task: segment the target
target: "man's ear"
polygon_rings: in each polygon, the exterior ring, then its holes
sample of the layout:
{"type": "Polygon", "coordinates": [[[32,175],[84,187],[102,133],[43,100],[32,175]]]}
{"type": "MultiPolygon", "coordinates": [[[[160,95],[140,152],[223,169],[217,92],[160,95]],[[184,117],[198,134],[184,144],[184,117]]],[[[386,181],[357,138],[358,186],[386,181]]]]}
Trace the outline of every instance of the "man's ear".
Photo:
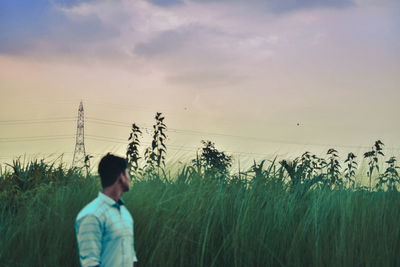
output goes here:
{"type": "Polygon", "coordinates": [[[120,173],[117,178],[116,182],[122,182],[122,181],[123,177],[122,179],[123,174],[121,173],[120,173]]]}

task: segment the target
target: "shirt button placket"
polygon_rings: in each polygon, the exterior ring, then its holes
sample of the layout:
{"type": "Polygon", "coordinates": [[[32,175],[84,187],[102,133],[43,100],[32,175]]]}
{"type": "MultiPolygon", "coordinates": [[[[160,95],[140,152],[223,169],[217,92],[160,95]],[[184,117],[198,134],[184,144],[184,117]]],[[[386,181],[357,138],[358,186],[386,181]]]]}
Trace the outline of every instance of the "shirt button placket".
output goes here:
{"type": "MultiPolygon", "coordinates": [[[[121,241],[122,251],[122,266],[126,266],[125,263],[125,244],[124,244],[125,239],[123,236],[121,241]]],[[[118,211],[119,209],[120,221],[122,221],[123,220],[122,215],[121,207],[119,205],[119,207],[118,211]]]]}

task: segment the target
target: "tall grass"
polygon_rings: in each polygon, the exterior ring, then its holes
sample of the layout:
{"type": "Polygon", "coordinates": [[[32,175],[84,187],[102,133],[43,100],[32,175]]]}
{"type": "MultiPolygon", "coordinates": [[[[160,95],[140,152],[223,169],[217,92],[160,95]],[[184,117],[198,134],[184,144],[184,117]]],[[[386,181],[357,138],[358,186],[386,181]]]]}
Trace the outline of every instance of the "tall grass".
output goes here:
{"type": "MultiPolygon", "coordinates": [[[[184,168],[175,177],[155,174],[133,181],[132,190],[124,195],[125,201],[135,220],[135,244],[141,266],[320,266],[399,266],[400,240],[400,194],[395,191],[371,192],[367,190],[333,189],[324,186],[306,190],[302,185],[292,188],[276,173],[261,171],[250,176],[227,176],[223,179],[213,179],[193,168],[184,168]]],[[[78,266],[76,243],[73,227],[75,217],[80,209],[95,197],[100,187],[97,176],[81,176],[78,170],[64,170],[53,183],[43,183],[39,186],[20,192],[13,198],[3,192],[0,198],[0,266],[78,266]]],[[[53,177],[52,169],[45,169],[40,177],[53,177]]],[[[2,180],[13,175],[2,172],[2,180]]]]}

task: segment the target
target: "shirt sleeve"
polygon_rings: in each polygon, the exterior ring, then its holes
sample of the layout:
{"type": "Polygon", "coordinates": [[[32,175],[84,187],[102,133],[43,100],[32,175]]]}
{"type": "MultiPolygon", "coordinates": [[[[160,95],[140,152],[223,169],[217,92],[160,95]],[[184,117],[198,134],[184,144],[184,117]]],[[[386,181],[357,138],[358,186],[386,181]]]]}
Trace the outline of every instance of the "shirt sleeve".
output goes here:
{"type": "Polygon", "coordinates": [[[76,230],[80,261],[82,267],[96,266],[100,265],[101,244],[102,234],[102,226],[99,220],[96,216],[92,215],[87,215],[76,222],[76,230]]]}

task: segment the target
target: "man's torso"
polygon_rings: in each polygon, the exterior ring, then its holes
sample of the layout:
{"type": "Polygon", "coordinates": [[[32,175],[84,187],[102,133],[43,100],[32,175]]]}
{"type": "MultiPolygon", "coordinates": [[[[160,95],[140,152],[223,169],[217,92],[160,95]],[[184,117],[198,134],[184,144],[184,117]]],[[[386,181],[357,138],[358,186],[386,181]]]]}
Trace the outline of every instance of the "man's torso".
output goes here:
{"type": "Polygon", "coordinates": [[[100,262],[100,266],[132,266],[132,263],[137,260],[134,249],[133,226],[133,219],[126,207],[121,202],[117,203],[100,192],[98,197],[82,209],[78,215],[75,224],[75,228],[77,235],[81,264],[85,266],[86,257],[91,257],[97,253],[100,262]],[[89,222],[89,217],[93,217],[97,218],[89,222]],[[98,237],[98,242],[90,241],[98,237]],[[89,250],[93,250],[89,255],[89,250]],[[98,245],[100,242],[100,249],[98,245]]]}

